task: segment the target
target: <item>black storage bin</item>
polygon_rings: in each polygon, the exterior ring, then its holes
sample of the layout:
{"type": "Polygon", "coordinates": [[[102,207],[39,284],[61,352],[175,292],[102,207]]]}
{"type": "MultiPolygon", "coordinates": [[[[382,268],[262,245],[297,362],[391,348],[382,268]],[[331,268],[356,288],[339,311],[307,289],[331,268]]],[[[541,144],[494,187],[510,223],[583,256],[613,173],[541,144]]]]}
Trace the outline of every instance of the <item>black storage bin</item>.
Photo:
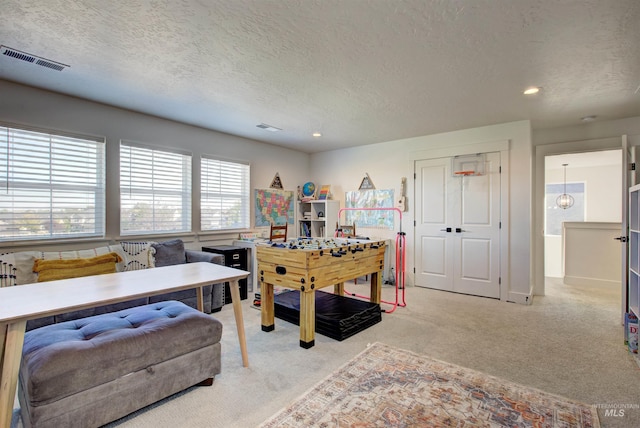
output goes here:
{"type": "MultiPolygon", "coordinates": [[[[316,315],[315,326],[315,331],[319,334],[341,341],[381,321],[381,309],[379,304],[369,302],[316,290],[315,295],[315,311],[316,315]]],[[[300,298],[298,290],[288,290],[274,296],[274,316],[299,326],[300,312],[300,298]]]]}

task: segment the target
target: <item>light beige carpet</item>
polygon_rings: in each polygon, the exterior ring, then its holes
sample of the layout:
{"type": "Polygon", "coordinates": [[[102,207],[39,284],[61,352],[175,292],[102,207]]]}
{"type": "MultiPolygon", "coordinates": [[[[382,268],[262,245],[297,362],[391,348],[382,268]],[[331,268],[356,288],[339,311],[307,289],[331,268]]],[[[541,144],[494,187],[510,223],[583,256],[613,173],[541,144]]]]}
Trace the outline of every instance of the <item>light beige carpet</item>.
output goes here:
{"type": "MultiPolygon", "coordinates": [[[[548,280],[546,296],[536,296],[529,306],[415,287],[407,287],[407,306],[389,314],[383,314],[383,321],[341,342],[316,334],[316,346],[308,350],[299,347],[299,326],[277,319],[275,331],[262,332],[260,311],[250,307],[252,300],[242,300],[250,366],[243,368],[232,307],[228,304],[214,316],[223,322],[222,353],[222,372],[211,387],[194,387],[108,425],[109,428],[249,428],[258,426],[359,354],[371,343],[380,342],[548,392],[596,406],[602,428],[640,427],[640,369],[624,344],[620,313],[621,287],[597,287],[585,285],[564,285],[561,280],[548,280]]],[[[359,282],[344,285],[350,291],[366,295],[370,285],[359,282]]],[[[383,300],[394,301],[395,288],[384,286],[383,300]]],[[[16,419],[11,428],[20,428],[17,402],[16,419]]]]}
{"type": "Polygon", "coordinates": [[[591,406],[475,371],[380,343],[375,343],[369,347],[291,404],[262,424],[260,428],[311,427],[419,427],[423,426],[484,427],[561,427],[592,428],[600,426],[596,409],[591,406]]]}

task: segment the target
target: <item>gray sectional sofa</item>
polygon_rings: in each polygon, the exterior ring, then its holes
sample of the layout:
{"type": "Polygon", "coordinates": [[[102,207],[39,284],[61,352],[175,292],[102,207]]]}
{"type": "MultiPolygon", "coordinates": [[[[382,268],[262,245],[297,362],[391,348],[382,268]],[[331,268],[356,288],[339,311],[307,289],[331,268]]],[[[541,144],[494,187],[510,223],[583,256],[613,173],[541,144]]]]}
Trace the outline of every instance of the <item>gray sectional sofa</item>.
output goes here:
{"type": "MultiPolygon", "coordinates": [[[[0,286],[17,286],[30,283],[38,282],[38,273],[33,271],[35,259],[46,260],[85,259],[116,252],[122,260],[115,265],[115,272],[146,269],[177,264],[204,261],[224,265],[224,255],[185,249],[184,244],[180,239],[162,242],[148,241],[128,242],[124,241],[117,244],[82,250],[53,252],[31,251],[16,252],[0,255],[0,286]]],[[[27,323],[27,331],[50,324],[93,316],[157,302],[171,300],[180,301],[196,309],[196,290],[191,289],[114,304],[32,320],[27,323]]],[[[224,304],[224,282],[203,287],[204,313],[218,312],[224,304]]]]}

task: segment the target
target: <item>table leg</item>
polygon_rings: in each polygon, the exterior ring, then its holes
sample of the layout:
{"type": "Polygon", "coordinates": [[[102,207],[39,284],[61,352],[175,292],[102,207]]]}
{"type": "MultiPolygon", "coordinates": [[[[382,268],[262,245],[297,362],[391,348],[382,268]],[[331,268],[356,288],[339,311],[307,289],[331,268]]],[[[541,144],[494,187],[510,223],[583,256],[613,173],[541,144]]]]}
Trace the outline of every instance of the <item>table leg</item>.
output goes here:
{"type": "Polygon", "coordinates": [[[382,276],[381,272],[376,271],[376,272],[371,273],[370,292],[370,301],[374,303],[381,303],[382,281],[382,276]]]}
{"type": "Polygon", "coordinates": [[[203,295],[203,288],[201,287],[196,287],[197,308],[198,311],[203,312],[204,312],[203,295]]]}
{"type": "Polygon", "coordinates": [[[334,294],[341,295],[339,296],[344,296],[344,284],[343,282],[334,285],[334,294]]]}
{"type": "Polygon", "coordinates": [[[229,283],[232,302],[236,324],[238,336],[244,368],[249,366],[245,332],[239,286],[238,280],[231,280],[229,283]]]}
{"type": "Polygon", "coordinates": [[[4,324],[0,325],[0,371],[1,375],[0,382],[0,427],[10,427],[16,392],[26,324],[26,320],[21,320],[10,324],[4,324]]]}
{"type": "Polygon", "coordinates": [[[300,346],[306,349],[313,347],[315,343],[314,339],[315,337],[315,290],[310,290],[312,291],[300,292],[300,346]]]}
{"type": "Polygon", "coordinates": [[[261,317],[262,331],[269,332],[275,329],[274,300],[274,289],[273,284],[262,283],[260,291],[261,297],[261,317]]]}

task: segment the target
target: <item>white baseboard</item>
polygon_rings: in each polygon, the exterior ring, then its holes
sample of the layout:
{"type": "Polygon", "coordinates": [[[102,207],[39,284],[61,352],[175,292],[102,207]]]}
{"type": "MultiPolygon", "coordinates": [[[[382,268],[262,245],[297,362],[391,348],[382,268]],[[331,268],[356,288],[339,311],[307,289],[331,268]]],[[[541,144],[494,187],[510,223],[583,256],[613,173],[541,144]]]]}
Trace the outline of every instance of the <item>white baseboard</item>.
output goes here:
{"type": "Polygon", "coordinates": [[[588,278],[572,276],[564,276],[563,280],[564,284],[571,285],[578,285],[601,286],[605,286],[609,287],[611,286],[620,287],[621,283],[619,280],[610,280],[604,279],[588,278]]]}
{"type": "Polygon", "coordinates": [[[509,293],[507,301],[510,302],[526,305],[530,305],[532,303],[533,297],[531,294],[524,293],[510,292],[509,293]]]}

